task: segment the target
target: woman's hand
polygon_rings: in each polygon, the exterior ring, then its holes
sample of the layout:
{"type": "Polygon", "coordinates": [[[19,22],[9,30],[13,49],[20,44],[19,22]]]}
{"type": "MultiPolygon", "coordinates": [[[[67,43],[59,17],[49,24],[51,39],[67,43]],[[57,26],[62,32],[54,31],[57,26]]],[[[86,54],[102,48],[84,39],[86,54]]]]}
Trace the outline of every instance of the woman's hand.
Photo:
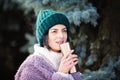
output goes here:
{"type": "Polygon", "coordinates": [[[70,50],[67,54],[66,56],[65,54],[61,60],[60,65],[58,71],[58,72],[67,73],[71,70],[70,69],[78,63],[78,56],[74,54],[71,54],[75,51],[74,50],[70,50]]]}

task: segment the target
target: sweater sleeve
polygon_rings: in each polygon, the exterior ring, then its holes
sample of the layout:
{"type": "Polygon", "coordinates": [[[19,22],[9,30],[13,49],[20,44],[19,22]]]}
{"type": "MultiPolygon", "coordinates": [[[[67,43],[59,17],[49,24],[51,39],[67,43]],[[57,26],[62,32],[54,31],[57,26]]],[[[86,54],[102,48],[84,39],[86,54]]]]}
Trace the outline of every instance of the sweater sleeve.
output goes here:
{"type": "Polygon", "coordinates": [[[75,80],[82,80],[81,73],[80,72],[76,72],[71,74],[75,80]]]}
{"type": "Polygon", "coordinates": [[[15,76],[15,80],[70,80],[69,77],[59,74],[54,70],[52,66],[51,66],[42,59],[35,56],[33,57],[32,57],[26,60],[20,67],[17,72],[15,76]]]}
{"type": "Polygon", "coordinates": [[[15,76],[15,80],[45,80],[43,76],[42,78],[42,75],[38,73],[40,72],[36,71],[38,70],[32,67],[34,66],[28,66],[30,67],[26,67],[21,71],[22,70],[19,71],[18,69],[18,72],[15,76]]]}
{"type": "Polygon", "coordinates": [[[68,75],[68,74],[61,73],[59,72],[55,72],[52,77],[52,80],[71,80],[68,75]]]}
{"type": "Polygon", "coordinates": [[[70,80],[68,76],[66,75],[62,75],[57,72],[52,73],[48,71],[49,72],[44,71],[40,71],[36,68],[32,68],[35,66],[28,66],[30,67],[25,67],[22,71],[18,71],[18,73],[15,77],[15,80],[70,80]]]}

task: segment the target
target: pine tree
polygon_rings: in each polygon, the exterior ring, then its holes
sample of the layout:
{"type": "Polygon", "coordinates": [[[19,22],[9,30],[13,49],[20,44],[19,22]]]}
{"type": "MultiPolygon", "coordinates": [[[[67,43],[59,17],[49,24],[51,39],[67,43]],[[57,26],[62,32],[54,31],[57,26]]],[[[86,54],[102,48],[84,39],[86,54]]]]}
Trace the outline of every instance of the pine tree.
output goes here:
{"type": "MultiPolygon", "coordinates": [[[[112,27],[117,23],[109,20],[114,20],[113,17],[109,17],[113,14],[111,13],[107,13],[107,12],[100,15],[100,13],[98,13],[97,8],[92,5],[93,4],[87,1],[89,0],[27,0],[29,1],[25,1],[22,4],[28,8],[33,8],[35,12],[36,16],[38,14],[39,10],[46,9],[52,9],[63,12],[68,18],[71,24],[71,38],[73,45],[74,50],[75,48],[75,52],[79,57],[78,70],[82,72],[83,74],[83,79],[86,80],[97,80],[95,79],[102,80],[106,80],[115,79],[117,76],[118,71],[119,73],[120,59],[119,53],[120,51],[120,47],[119,49],[120,44],[118,40],[119,40],[118,36],[120,35],[118,29],[117,31],[119,25],[116,25],[116,29],[112,27]],[[29,4],[31,6],[26,6],[29,4]],[[99,20],[99,24],[98,26],[98,22],[99,20]],[[110,32],[113,31],[114,33],[110,32]],[[116,71],[117,69],[117,73],[116,71]]],[[[104,10],[110,11],[109,4],[104,10]]],[[[98,1],[100,2],[98,5],[105,6],[101,4],[103,3],[105,4],[105,2],[100,1],[98,1]]],[[[112,3],[111,4],[113,3],[109,1],[107,2],[106,0],[106,3],[112,3]]],[[[101,11],[102,11],[102,9],[98,7],[101,11]]],[[[97,1],[92,1],[95,2],[97,4],[97,1]]],[[[118,17],[118,14],[115,16],[118,17]]]]}
{"type": "MultiPolygon", "coordinates": [[[[119,16],[120,18],[120,13],[118,9],[120,8],[119,3],[120,1],[118,0],[114,1],[104,0],[97,1],[99,0],[11,0],[11,2],[17,3],[18,7],[15,9],[19,9],[23,10],[24,14],[25,15],[26,15],[30,14],[33,9],[36,17],[39,11],[43,9],[53,9],[64,13],[68,18],[71,24],[71,34],[70,32],[71,41],[73,44],[73,48],[75,49],[75,53],[79,56],[79,62],[77,68],[77,70],[81,72],[82,74],[83,80],[120,80],[119,76],[120,74],[120,40],[120,32],[119,34],[120,27],[119,20],[120,22],[119,16]]],[[[25,32],[26,37],[29,41],[29,43],[27,43],[21,48],[19,49],[22,51],[27,51],[27,48],[34,44],[34,36],[30,34],[26,33],[25,32]]],[[[12,10],[14,5],[13,3],[8,3],[8,1],[9,0],[4,0],[4,10],[12,10]],[[11,5],[10,8],[8,4],[12,4],[11,5]]],[[[30,17],[30,18],[26,20],[28,21],[33,18],[30,17]]],[[[30,24],[34,25],[34,21],[30,24]]],[[[30,47],[29,52],[31,52],[31,48],[30,47]]],[[[4,27],[0,27],[2,30],[3,28],[4,27]]]]}

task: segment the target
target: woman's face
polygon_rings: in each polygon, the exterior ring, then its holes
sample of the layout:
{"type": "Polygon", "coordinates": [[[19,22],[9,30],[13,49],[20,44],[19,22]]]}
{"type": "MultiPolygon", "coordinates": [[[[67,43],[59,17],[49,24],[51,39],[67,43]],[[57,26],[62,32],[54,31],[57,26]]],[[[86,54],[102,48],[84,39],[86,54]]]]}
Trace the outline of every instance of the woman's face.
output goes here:
{"type": "Polygon", "coordinates": [[[51,50],[57,52],[61,51],[60,50],[60,45],[66,42],[67,40],[67,30],[65,26],[61,24],[57,24],[59,25],[56,25],[50,28],[48,32],[48,44],[51,50]]]}

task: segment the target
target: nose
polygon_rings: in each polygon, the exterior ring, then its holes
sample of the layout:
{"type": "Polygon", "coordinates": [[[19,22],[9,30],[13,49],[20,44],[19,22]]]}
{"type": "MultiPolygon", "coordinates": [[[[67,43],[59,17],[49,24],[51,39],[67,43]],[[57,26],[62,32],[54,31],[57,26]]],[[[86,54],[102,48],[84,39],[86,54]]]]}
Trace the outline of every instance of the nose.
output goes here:
{"type": "Polygon", "coordinates": [[[59,38],[63,38],[64,36],[63,32],[60,31],[58,34],[59,38]]]}

